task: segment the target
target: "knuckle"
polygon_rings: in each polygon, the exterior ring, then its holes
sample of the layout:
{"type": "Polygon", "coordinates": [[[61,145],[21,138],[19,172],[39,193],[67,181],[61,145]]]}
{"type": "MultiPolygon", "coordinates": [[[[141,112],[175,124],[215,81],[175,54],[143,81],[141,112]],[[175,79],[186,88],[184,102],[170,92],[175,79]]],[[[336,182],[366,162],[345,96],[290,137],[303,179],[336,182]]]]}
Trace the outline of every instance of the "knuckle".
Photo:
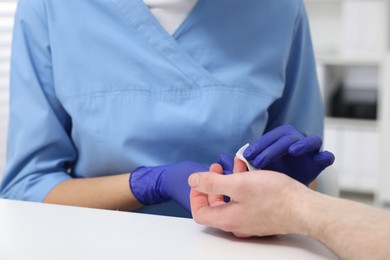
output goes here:
{"type": "Polygon", "coordinates": [[[322,138],[318,136],[314,135],[310,136],[310,138],[314,141],[312,142],[316,143],[321,146],[323,141],[322,142],[322,138]]]}
{"type": "Polygon", "coordinates": [[[301,139],[301,136],[294,134],[290,135],[288,135],[283,137],[284,141],[291,143],[295,142],[301,139]]]}

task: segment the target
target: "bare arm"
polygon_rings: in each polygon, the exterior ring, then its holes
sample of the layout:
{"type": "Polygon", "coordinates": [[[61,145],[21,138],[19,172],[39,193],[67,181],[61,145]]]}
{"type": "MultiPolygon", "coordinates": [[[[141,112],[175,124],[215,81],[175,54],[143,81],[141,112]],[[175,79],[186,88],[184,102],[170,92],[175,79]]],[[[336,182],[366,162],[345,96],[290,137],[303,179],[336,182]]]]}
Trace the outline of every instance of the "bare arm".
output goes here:
{"type": "MultiPolygon", "coordinates": [[[[300,196],[305,203],[298,203],[306,205],[299,209],[298,215],[303,217],[299,226],[303,227],[299,232],[319,240],[325,244],[335,252],[343,259],[385,259],[389,257],[390,253],[390,213],[385,211],[350,201],[331,197],[318,193],[313,193],[306,197],[300,196]]],[[[297,200],[294,204],[298,206],[297,200]]]]}
{"type": "Polygon", "coordinates": [[[44,200],[45,203],[59,204],[77,206],[105,209],[118,210],[132,210],[141,207],[141,205],[132,194],[129,185],[129,174],[123,174],[121,175],[111,176],[81,179],[73,179],[62,182],[53,188],[48,194],[44,200]]]}
{"type": "MultiPolygon", "coordinates": [[[[390,213],[360,204],[324,195],[312,190],[283,174],[267,171],[257,171],[259,172],[241,173],[226,176],[212,173],[199,173],[190,177],[189,183],[192,188],[191,195],[192,214],[196,222],[221,229],[234,234],[239,237],[258,236],[295,233],[303,234],[319,240],[343,258],[348,259],[386,259],[390,254],[390,248],[388,244],[390,240],[390,213]],[[217,194],[227,195],[231,198],[231,202],[227,204],[221,202],[214,202],[217,194]]],[[[211,170],[220,174],[220,168],[213,164],[211,170]]]]}

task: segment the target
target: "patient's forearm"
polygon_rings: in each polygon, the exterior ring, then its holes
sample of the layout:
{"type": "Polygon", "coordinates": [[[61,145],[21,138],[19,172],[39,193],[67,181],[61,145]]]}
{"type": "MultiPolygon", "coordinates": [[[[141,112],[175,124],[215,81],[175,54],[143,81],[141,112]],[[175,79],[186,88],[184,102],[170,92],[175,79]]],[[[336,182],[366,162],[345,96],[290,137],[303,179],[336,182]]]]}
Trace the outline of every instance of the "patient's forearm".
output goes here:
{"type": "Polygon", "coordinates": [[[390,253],[390,213],[358,203],[331,197],[316,192],[313,196],[307,196],[301,213],[302,221],[300,225],[304,227],[304,234],[319,240],[325,244],[344,259],[385,259],[389,257],[390,253]]]}

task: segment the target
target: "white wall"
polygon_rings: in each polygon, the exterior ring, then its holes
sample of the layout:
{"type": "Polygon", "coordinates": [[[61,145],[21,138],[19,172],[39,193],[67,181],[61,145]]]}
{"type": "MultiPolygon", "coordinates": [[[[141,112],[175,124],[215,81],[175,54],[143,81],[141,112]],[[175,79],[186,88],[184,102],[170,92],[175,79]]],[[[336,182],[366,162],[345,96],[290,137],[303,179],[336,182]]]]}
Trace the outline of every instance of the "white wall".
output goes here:
{"type": "Polygon", "coordinates": [[[390,108],[390,29],[390,0],[305,0],[311,26],[321,87],[326,107],[327,115],[325,129],[324,148],[335,153],[336,161],[330,168],[338,177],[341,190],[366,193],[372,193],[379,204],[390,203],[390,161],[388,157],[390,149],[390,108]],[[348,90],[350,99],[357,96],[362,89],[369,91],[377,96],[376,102],[369,101],[369,95],[363,97],[371,104],[376,103],[377,113],[377,120],[369,120],[346,115],[342,118],[335,117],[330,113],[332,106],[332,96],[336,88],[342,86],[348,90]]]}
{"type": "Polygon", "coordinates": [[[8,107],[9,85],[9,70],[10,48],[12,36],[13,19],[16,7],[17,0],[0,0],[0,178],[3,172],[5,162],[6,146],[7,127],[8,117],[8,107]]]}

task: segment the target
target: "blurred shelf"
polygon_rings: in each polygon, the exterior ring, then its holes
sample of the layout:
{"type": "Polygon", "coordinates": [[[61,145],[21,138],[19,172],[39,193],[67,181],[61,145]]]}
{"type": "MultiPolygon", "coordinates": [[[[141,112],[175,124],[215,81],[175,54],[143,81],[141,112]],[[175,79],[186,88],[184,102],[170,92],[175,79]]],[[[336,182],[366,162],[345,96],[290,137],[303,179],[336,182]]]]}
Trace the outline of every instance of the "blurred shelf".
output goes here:
{"type": "Polygon", "coordinates": [[[375,187],[360,187],[357,185],[340,185],[340,189],[341,193],[348,193],[365,194],[372,194],[373,198],[374,197],[375,191],[375,187]]]}
{"type": "Polygon", "coordinates": [[[373,129],[377,129],[379,125],[379,124],[378,120],[359,119],[345,118],[327,117],[326,116],[325,121],[326,126],[338,126],[345,127],[343,126],[360,127],[369,128],[373,129]]]}
{"type": "Polygon", "coordinates": [[[344,0],[304,0],[304,2],[313,3],[328,3],[337,2],[341,2],[344,0]]]}
{"type": "Polygon", "coordinates": [[[336,54],[332,55],[316,54],[316,59],[319,64],[332,66],[378,66],[382,63],[384,59],[379,54],[377,55],[364,55],[350,56],[338,55],[336,54]]]}

